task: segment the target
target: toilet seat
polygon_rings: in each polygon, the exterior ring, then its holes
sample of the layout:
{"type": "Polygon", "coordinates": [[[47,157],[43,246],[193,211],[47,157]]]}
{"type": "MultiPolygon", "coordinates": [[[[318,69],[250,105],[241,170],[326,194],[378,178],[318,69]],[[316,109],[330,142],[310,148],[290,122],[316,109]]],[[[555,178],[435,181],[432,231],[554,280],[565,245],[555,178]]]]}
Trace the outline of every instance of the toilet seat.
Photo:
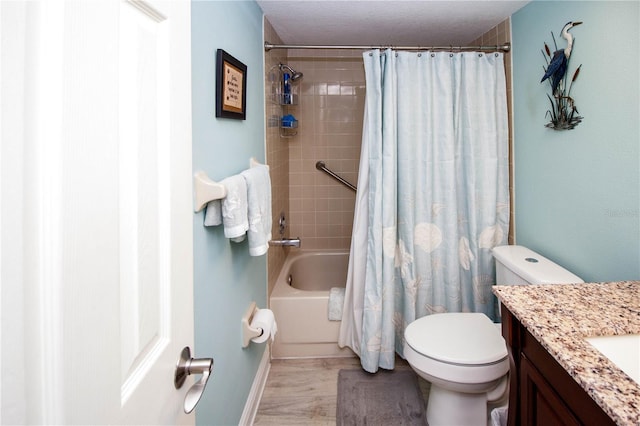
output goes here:
{"type": "Polygon", "coordinates": [[[505,342],[492,321],[485,315],[481,313],[448,313],[444,314],[435,314],[423,317],[409,324],[405,331],[405,339],[408,345],[416,352],[421,355],[443,363],[465,366],[483,366],[503,362],[508,356],[505,342]]]}
{"type": "Polygon", "coordinates": [[[412,367],[427,380],[432,381],[443,380],[448,382],[462,384],[467,387],[477,385],[482,389],[483,384],[498,380],[509,371],[508,355],[505,342],[498,329],[485,314],[477,313],[446,313],[444,314],[435,314],[421,318],[409,324],[405,331],[404,356],[412,367]]]}

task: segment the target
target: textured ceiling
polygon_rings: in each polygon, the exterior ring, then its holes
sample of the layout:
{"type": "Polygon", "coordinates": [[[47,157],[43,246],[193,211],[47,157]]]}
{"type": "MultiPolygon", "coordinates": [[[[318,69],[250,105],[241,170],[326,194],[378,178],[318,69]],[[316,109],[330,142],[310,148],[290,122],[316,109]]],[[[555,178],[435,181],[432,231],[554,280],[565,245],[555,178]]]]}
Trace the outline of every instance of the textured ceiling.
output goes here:
{"type": "Polygon", "coordinates": [[[306,0],[258,0],[257,2],[274,28],[285,44],[358,45],[398,45],[435,46],[464,45],[474,40],[525,5],[528,1],[501,1],[489,0],[467,1],[428,1],[422,0],[404,1],[388,0],[384,1],[354,0],[330,1],[306,0]]]}

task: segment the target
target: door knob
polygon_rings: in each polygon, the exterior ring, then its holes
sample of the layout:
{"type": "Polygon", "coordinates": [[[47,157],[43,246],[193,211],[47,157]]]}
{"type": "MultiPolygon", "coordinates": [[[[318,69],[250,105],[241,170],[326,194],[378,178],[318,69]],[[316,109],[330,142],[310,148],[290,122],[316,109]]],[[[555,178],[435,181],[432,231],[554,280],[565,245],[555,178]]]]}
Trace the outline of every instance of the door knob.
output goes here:
{"type": "Polygon", "coordinates": [[[185,413],[190,413],[199,401],[203,393],[211,372],[214,362],[212,358],[204,358],[196,359],[191,357],[191,351],[188,346],[183,348],[177,364],[174,379],[174,384],[176,389],[180,389],[184,383],[188,375],[195,374],[202,374],[200,380],[193,385],[187,392],[184,404],[184,409],[185,413]]]}

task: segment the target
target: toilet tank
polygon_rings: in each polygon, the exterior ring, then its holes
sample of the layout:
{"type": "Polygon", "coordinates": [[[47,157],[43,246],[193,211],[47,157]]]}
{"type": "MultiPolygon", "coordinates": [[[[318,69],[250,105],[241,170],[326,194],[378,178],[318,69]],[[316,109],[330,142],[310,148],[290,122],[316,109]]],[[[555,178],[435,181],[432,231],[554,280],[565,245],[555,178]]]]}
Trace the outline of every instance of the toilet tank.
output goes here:
{"type": "Polygon", "coordinates": [[[509,246],[501,246],[495,247],[492,251],[494,257],[496,261],[496,285],[554,284],[583,283],[584,281],[572,273],[548,259],[537,253],[523,246],[511,245],[509,246]]]}

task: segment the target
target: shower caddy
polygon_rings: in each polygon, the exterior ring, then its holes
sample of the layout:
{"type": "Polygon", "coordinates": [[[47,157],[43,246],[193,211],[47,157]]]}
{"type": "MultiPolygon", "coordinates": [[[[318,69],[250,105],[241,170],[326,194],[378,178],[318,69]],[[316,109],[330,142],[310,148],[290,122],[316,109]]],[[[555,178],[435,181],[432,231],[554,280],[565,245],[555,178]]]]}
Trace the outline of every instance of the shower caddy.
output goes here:
{"type": "Polygon", "coordinates": [[[298,105],[297,84],[289,78],[288,83],[289,90],[285,90],[285,73],[280,66],[277,73],[270,76],[272,89],[272,99],[274,103],[280,106],[280,116],[276,118],[272,117],[270,121],[274,126],[276,121],[280,131],[280,136],[287,138],[297,135],[298,120],[293,118],[290,112],[290,107],[298,105]]]}

